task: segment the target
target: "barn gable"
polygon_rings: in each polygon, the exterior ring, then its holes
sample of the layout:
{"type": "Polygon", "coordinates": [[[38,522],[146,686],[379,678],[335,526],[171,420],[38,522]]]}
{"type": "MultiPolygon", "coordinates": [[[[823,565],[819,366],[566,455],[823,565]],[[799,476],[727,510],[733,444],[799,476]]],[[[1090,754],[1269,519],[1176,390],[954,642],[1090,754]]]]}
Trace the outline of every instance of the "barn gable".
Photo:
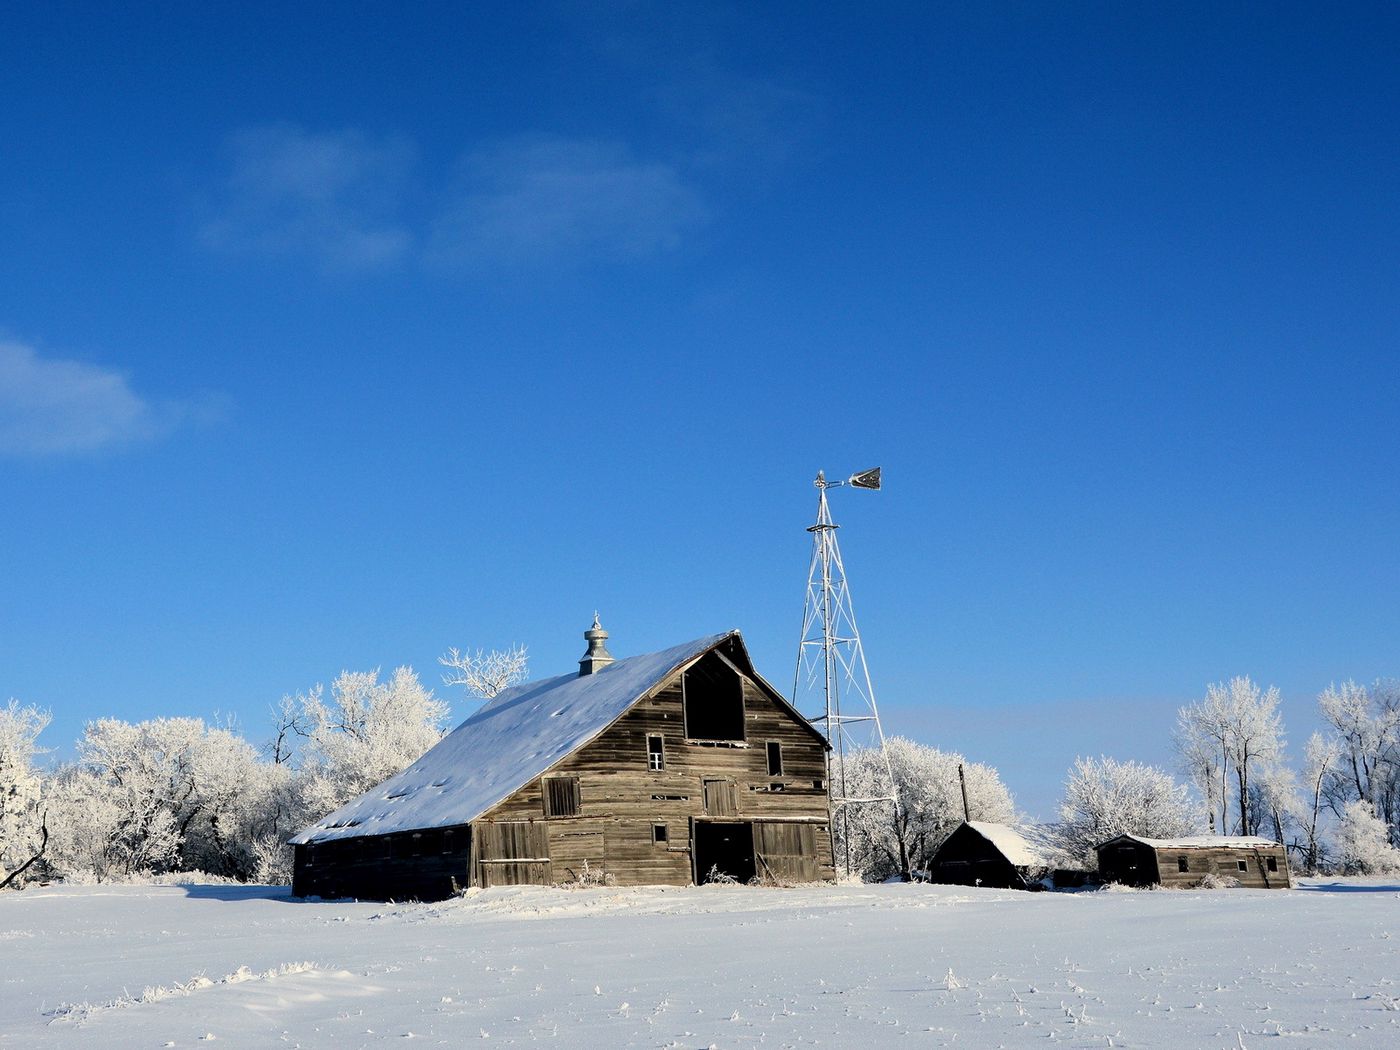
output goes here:
{"type": "Polygon", "coordinates": [[[755,672],[738,631],[703,638],[659,652],[613,661],[584,674],[571,674],[523,684],[500,694],[451,732],[411,766],[290,839],[294,845],[467,824],[491,810],[599,736],[639,702],[676,677],[684,669],[710,654],[734,667],[824,747],[824,738],[755,672]]]}

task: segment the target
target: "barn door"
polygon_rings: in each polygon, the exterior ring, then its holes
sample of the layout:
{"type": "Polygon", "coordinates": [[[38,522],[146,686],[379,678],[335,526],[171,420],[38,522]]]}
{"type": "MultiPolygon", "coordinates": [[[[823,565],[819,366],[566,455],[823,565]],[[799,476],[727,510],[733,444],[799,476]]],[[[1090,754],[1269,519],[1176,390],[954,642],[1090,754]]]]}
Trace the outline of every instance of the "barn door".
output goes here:
{"type": "Polygon", "coordinates": [[[753,827],[757,874],[759,878],[770,878],[783,881],[804,882],[818,881],[819,876],[816,829],[812,824],[789,822],[756,822],[753,827]]]}
{"type": "Polygon", "coordinates": [[[705,813],[710,816],[736,816],[738,812],[736,784],[732,781],[720,779],[706,779],[703,783],[705,813]]]}
{"type": "Polygon", "coordinates": [[[542,822],[484,822],[474,824],[471,838],[473,883],[481,887],[528,884],[547,885],[551,883],[548,826],[542,822]]]}
{"type": "Polygon", "coordinates": [[[694,842],[693,851],[694,875],[697,885],[716,880],[748,883],[756,874],[753,826],[747,822],[704,820],[696,820],[693,830],[694,842]]]}

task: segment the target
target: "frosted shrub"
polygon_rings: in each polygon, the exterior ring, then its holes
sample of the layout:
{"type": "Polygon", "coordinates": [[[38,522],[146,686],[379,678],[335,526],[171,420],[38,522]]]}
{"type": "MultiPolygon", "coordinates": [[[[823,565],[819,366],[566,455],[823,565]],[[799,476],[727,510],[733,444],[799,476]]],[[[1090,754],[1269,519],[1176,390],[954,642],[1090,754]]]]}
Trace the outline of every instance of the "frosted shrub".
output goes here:
{"type": "Polygon", "coordinates": [[[1202,878],[1195,882],[1192,888],[1211,890],[1238,888],[1241,884],[1239,879],[1232,876],[1222,876],[1212,873],[1206,873],[1202,878]]]}
{"type": "Polygon", "coordinates": [[[575,870],[572,879],[558,884],[563,888],[573,889],[603,887],[615,885],[615,877],[601,868],[592,868],[586,858],[581,867],[575,870]]]}
{"type": "Polygon", "coordinates": [[[1346,804],[1336,832],[1336,861],[1346,874],[1385,875],[1400,873],[1400,850],[1389,844],[1389,827],[1375,813],[1368,803],[1358,800],[1346,804]]]}
{"type": "Polygon", "coordinates": [[[716,864],[711,867],[704,880],[705,884],[727,886],[735,886],[740,885],[739,880],[725,872],[720,871],[716,864]]]}

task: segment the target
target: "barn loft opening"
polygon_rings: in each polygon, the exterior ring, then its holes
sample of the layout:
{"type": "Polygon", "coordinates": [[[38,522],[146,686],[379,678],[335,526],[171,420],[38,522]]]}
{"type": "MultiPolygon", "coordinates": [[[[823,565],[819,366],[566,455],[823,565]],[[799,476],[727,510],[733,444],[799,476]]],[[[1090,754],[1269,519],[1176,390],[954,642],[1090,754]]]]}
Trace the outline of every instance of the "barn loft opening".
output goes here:
{"type": "Polygon", "coordinates": [[[766,746],[767,754],[767,772],[770,777],[783,776],[782,747],[779,741],[769,741],[766,746]]]}
{"type": "Polygon", "coordinates": [[[711,651],[682,674],[682,687],[686,736],[690,739],[724,741],[741,741],[745,740],[743,688],[743,678],[732,665],[716,652],[711,651]]]}
{"type": "Polygon", "coordinates": [[[542,793],[545,816],[554,818],[579,816],[581,806],[579,776],[557,776],[542,778],[542,793]]]}

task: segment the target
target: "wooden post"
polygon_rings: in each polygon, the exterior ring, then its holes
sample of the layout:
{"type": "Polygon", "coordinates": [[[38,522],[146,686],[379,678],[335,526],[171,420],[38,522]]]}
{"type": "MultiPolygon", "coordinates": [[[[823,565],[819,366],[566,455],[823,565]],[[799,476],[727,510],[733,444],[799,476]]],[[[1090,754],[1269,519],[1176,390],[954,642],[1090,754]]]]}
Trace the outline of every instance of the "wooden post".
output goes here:
{"type": "Polygon", "coordinates": [[[959,762],[958,770],[965,821],[970,821],[970,810],[968,800],[964,768],[963,764],[959,762]]]}

